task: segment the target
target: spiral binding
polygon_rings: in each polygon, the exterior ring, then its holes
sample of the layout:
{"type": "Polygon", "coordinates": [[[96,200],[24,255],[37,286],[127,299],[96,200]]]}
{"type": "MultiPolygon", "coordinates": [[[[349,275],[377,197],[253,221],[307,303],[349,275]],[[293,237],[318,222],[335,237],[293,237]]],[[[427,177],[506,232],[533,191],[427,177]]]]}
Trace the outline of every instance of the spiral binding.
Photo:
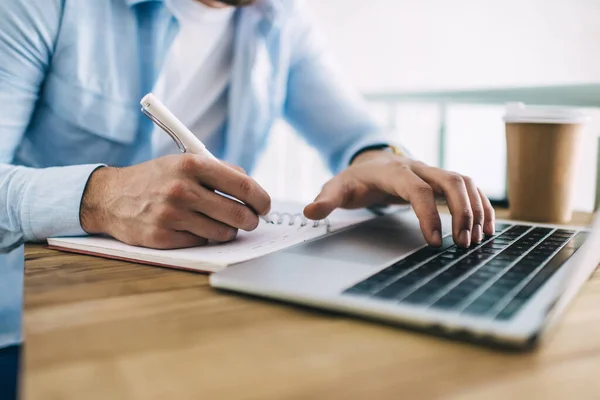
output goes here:
{"type": "Polygon", "coordinates": [[[299,213],[294,213],[282,212],[284,213],[276,212],[271,212],[269,215],[273,223],[281,225],[287,220],[289,226],[295,225],[297,219],[300,221],[300,226],[303,227],[309,224],[309,221],[311,221],[313,227],[318,227],[322,222],[328,230],[332,227],[331,226],[329,219],[325,218],[324,220],[310,220],[306,218],[303,214],[299,213]]]}

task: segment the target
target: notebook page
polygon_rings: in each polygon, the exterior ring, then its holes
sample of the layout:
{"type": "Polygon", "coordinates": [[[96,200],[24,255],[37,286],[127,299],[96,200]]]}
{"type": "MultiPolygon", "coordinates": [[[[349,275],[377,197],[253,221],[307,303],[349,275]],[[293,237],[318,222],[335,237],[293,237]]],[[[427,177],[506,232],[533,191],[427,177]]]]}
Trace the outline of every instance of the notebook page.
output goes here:
{"type": "MultiPolygon", "coordinates": [[[[251,232],[240,231],[235,241],[227,243],[211,243],[205,246],[185,249],[167,250],[159,250],[127,245],[110,238],[92,237],[70,238],[53,238],[48,240],[51,245],[70,248],[75,245],[80,251],[84,246],[88,251],[102,253],[104,249],[109,249],[113,253],[118,252],[121,256],[125,255],[129,258],[169,264],[169,260],[177,260],[176,264],[189,266],[207,264],[225,266],[253,259],[328,234],[328,229],[324,223],[320,223],[318,227],[314,227],[312,220],[302,227],[300,217],[294,219],[294,225],[289,225],[289,216],[280,224],[269,224],[261,220],[258,228],[251,232]]],[[[374,214],[365,210],[350,211],[342,210],[336,210],[330,217],[330,227],[329,232],[336,231],[361,222],[374,218],[374,214]]],[[[275,208],[278,212],[299,213],[303,209],[296,204],[285,203],[278,203],[275,208]]]]}

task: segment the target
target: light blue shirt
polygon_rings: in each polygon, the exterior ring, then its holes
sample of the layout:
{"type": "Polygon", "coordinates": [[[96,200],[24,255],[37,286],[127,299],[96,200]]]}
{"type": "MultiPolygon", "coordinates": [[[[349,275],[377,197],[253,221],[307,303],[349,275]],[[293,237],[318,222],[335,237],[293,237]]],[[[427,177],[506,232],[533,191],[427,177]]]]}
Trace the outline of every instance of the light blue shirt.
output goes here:
{"type": "MultiPolygon", "coordinates": [[[[153,158],[150,137],[153,125],[140,113],[139,99],[153,87],[166,53],[177,30],[177,23],[161,0],[1,0],[0,6],[0,236],[21,231],[28,241],[40,240],[57,235],[84,235],[79,218],[80,203],[89,175],[101,165],[128,166],[153,158]]],[[[223,135],[224,148],[220,158],[251,171],[276,119],[285,117],[322,155],[334,173],[342,170],[357,151],[369,145],[390,143],[390,139],[375,123],[359,96],[343,83],[328,60],[301,0],[259,0],[255,5],[237,10],[235,16],[235,39],[232,72],[228,93],[228,116],[223,135]]]]}

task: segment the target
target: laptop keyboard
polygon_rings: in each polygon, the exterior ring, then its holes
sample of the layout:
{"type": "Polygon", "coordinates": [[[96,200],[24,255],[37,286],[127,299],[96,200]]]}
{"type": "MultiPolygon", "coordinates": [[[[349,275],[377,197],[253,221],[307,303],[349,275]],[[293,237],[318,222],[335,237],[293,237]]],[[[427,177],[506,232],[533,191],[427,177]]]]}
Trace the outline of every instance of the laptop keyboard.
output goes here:
{"type": "Polygon", "coordinates": [[[496,235],[485,238],[482,242],[467,249],[455,246],[451,236],[444,237],[441,248],[425,247],[344,291],[345,294],[371,297],[382,300],[424,306],[437,309],[459,312],[463,314],[481,316],[503,320],[511,319],[532,296],[564,263],[585,241],[587,233],[568,230],[505,224],[496,224],[496,235]]]}

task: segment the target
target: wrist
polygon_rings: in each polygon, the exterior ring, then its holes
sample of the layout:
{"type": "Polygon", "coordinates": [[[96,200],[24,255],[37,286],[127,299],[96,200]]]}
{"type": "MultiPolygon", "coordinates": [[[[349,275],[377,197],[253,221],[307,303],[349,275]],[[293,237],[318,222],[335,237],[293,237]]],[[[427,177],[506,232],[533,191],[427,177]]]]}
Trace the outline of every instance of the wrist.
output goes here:
{"type": "Polygon", "coordinates": [[[114,169],[107,167],[100,167],[91,174],[83,193],[80,208],[80,223],[83,230],[90,234],[96,234],[107,233],[105,228],[106,212],[105,206],[106,202],[105,198],[108,191],[108,185],[114,169]]]}
{"type": "Polygon", "coordinates": [[[405,153],[395,146],[389,145],[379,145],[377,146],[371,146],[363,149],[356,153],[352,159],[350,165],[362,162],[371,160],[376,157],[379,157],[383,156],[388,157],[392,156],[407,157],[405,153]]]}

